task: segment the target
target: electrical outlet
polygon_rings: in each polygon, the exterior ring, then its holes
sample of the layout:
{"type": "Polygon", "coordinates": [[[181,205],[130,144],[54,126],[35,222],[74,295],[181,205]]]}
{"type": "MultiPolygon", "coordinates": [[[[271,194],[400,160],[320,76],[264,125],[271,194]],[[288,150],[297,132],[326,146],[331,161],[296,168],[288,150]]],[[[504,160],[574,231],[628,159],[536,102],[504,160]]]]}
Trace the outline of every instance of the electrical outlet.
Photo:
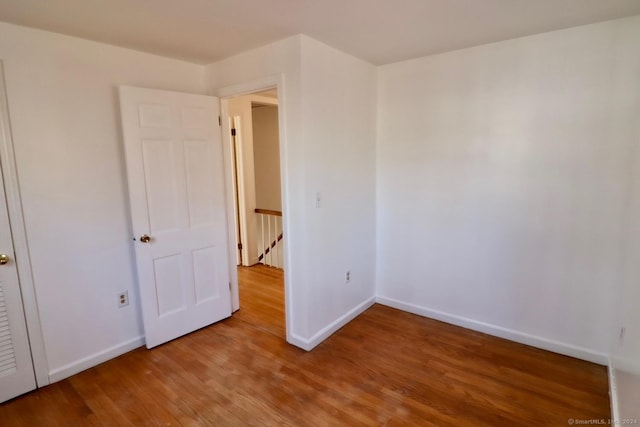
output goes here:
{"type": "Polygon", "coordinates": [[[345,283],[350,283],[351,277],[351,273],[348,269],[348,271],[346,271],[345,278],[345,283]]]}
{"type": "Polygon", "coordinates": [[[118,294],[118,307],[121,308],[122,308],[129,305],[128,292],[129,291],[125,291],[118,294]]]}

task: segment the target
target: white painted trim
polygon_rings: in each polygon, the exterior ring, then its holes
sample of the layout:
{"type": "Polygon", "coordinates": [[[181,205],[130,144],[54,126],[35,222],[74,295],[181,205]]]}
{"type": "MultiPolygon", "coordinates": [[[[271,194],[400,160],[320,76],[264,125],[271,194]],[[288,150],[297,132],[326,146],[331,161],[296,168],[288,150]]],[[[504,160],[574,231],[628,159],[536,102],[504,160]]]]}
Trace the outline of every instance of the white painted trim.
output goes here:
{"type": "Polygon", "coordinates": [[[603,353],[596,352],[592,350],[521,332],[495,325],[424,307],[381,296],[376,296],[376,302],[381,304],[387,306],[454,325],[481,332],[523,344],[584,360],[606,366],[608,362],[608,356],[603,353]]]}
{"type": "Polygon", "coordinates": [[[352,320],[358,316],[377,302],[375,297],[371,297],[356,306],[333,322],[322,329],[309,339],[305,339],[295,335],[287,341],[307,351],[310,351],[352,320]]]}
{"type": "Polygon", "coordinates": [[[611,414],[612,421],[611,425],[620,425],[620,419],[618,402],[617,391],[617,386],[614,366],[613,365],[613,361],[609,358],[608,365],[609,389],[610,400],[611,414]]]}
{"type": "Polygon", "coordinates": [[[221,139],[223,147],[224,168],[225,182],[225,195],[227,210],[227,233],[229,257],[229,278],[231,285],[231,300],[232,312],[239,310],[239,294],[237,269],[238,265],[237,232],[237,221],[236,206],[234,198],[235,191],[234,186],[234,175],[235,161],[233,157],[233,151],[231,148],[231,138],[230,134],[232,126],[228,111],[228,104],[226,100],[220,99],[221,106],[220,110],[221,124],[221,139]]]}
{"type": "MultiPolygon", "coordinates": [[[[273,88],[277,88],[278,98],[279,143],[280,155],[281,185],[283,221],[283,232],[287,239],[291,239],[296,231],[291,229],[290,224],[289,207],[290,195],[289,185],[290,179],[288,173],[289,169],[287,161],[288,155],[288,131],[286,113],[288,102],[284,73],[217,89],[214,94],[220,98],[222,106],[221,110],[223,127],[222,132],[225,155],[225,168],[230,158],[229,137],[230,132],[224,128],[229,125],[225,117],[229,117],[225,99],[249,94],[273,88]]],[[[293,275],[291,271],[297,267],[291,263],[290,245],[285,244],[283,249],[285,309],[286,341],[303,349],[305,341],[293,334],[293,330],[294,285],[291,279],[293,275]]],[[[237,271],[234,260],[232,271],[232,287],[233,311],[239,310],[237,271]]],[[[227,171],[227,203],[233,203],[233,197],[231,173],[227,171]]],[[[236,260],[234,255],[236,250],[230,235],[229,244],[230,259],[236,260]]],[[[233,234],[235,220],[229,221],[229,228],[233,234]]]]}
{"type": "Polygon", "coordinates": [[[284,87],[284,74],[276,74],[278,75],[269,76],[262,78],[242,83],[216,89],[212,94],[220,99],[243,96],[270,89],[277,88],[278,98],[277,97],[279,104],[284,104],[281,91],[284,87]]]}
{"type": "MultiPolygon", "coordinates": [[[[255,190],[253,190],[255,183],[245,181],[245,142],[243,139],[243,130],[245,125],[241,116],[234,116],[230,118],[236,131],[235,140],[235,149],[236,157],[233,161],[231,169],[235,169],[237,195],[234,186],[231,187],[234,194],[234,211],[237,215],[236,222],[240,232],[240,237],[243,247],[241,251],[242,266],[249,266],[249,247],[254,246],[248,235],[248,225],[246,201],[246,188],[250,185],[255,195],[255,190]],[[236,196],[238,205],[237,212],[235,210],[236,196]]],[[[227,138],[231,138],[229,141],[229,148],[233,145],[233,138],[228,134],[224,134],[227,138]]],[[[225,107],[228,107],[228,101],[224,100],[225,107]]]]}
{"type": "Polygon", "coordinates": [[[2,62],[0,60],[0,113],[2,117],[1,123],[5,123],[6,127],[0,129],[0,157],[4,179],[6,196],[17,267],[30,346],[37,386],[42,387],[50,383],[48,372],[49,370],[39,312],[36,292],[34,284],[27,235],[24,220],[21,196],[11,130],[11,123],[5,86],[4,73],[2,62]]]}
{"type": "Polygon", "coordinates": [[[59,381],[100,364],[140,347],[145,344],[145,340],[144,336],[139,336],[96,353],[51,371],[49,377],[52,383],[59,381]]]}

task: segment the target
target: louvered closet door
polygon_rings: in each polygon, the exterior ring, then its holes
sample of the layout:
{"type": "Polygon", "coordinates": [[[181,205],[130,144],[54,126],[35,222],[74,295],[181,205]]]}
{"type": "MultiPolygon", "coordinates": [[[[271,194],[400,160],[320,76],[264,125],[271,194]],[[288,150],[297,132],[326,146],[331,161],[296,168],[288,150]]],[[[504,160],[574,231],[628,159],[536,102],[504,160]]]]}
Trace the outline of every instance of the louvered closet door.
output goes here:
{"type": "Polygon", "coordinates": [[[0,266],[0,403],[36,388],[36,385],[23,308],[14,255],[12,237],[8,217],[2,174],[0,172],[0,255],[0,262],[8,261],[0,266]]]}

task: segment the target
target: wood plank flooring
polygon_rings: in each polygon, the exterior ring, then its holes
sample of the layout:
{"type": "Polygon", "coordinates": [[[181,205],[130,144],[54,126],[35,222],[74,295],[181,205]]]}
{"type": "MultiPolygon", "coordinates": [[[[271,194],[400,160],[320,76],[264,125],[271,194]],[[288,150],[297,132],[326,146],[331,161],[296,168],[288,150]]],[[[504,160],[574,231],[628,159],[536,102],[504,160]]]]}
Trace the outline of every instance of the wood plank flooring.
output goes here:
{"type": "Polygon", "coordinates": [[[231,318],[151,350],[139,349],[67,379],[0,405],[0,426],[120,426],[143,425],[208,426],[432,426],[567,426],[569,419],[609,419],[608,385],[605,367],[540,350],[377,305],[372,307],[311,352],[305,352],[284,342],[284,319],[282,303],[282,274],[276,270],[263,266],[240,270],[242,309],[231,318]]]}
{"type": "Polygon", "coordinates": [[[241,309],[233,315],[239,319],[254,325],[284,339],[285,335],[284,296],[284,283],[282,270],[259,265],[251,267],[239,267],[238,273],[241,309]]]}

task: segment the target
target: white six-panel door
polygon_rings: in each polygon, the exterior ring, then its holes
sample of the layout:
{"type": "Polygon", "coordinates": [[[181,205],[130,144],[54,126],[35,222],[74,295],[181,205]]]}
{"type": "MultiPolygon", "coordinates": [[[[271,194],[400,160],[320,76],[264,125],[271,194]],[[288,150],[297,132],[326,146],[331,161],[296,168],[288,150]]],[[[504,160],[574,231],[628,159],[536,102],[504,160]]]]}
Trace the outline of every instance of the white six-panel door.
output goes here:
{"type": "Polygon", "coordinates": [[[135,249],[146,342],[146,346],[150,348],[220,320],[231,315],[227,226],[222,149],[218,121],[219,103],[217,98],[197,95],[129,87],[120,87],[121,109],[135,249]]]}

